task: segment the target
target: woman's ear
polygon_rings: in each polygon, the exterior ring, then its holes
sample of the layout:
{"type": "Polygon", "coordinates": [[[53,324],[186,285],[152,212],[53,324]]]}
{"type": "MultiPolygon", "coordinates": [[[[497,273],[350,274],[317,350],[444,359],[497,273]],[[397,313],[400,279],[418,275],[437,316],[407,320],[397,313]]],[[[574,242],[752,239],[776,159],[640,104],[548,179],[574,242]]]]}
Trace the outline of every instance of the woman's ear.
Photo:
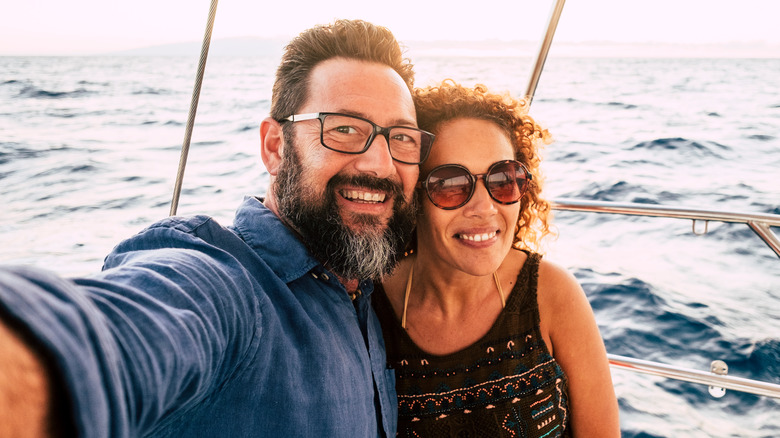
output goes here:
{"type": "Polygon", "coordinates": [[[266,169],[272,177],[276,177],[282,158],[284,143],[281,124],[272,118],[268,117],[261,122],[260,129],[261,151],[261,157],[266,169]]]}

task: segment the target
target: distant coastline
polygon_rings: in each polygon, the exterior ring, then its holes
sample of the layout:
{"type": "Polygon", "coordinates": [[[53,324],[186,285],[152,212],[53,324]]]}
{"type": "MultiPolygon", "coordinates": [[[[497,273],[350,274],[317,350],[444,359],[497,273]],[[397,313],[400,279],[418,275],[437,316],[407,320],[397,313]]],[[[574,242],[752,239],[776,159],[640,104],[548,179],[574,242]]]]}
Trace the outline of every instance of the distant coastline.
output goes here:
{"type": "MultiPolygon", "coordinates": [[[[573,42],[553,42],[550,53],[550,57],[601,58],[623,57],[632,58],[780,58],[780,43],[748,42],[693,44],[679,44],[663,42],[619,43],[605,41],[573,42]]],[[[433,57],[437,56],[534,57],[538,50],[538,42],[526,41],[484,40],[482,41],[403,41],[408,55],[413,58],[420,56],[433,57]]],[[[210,43],[209,56],[280,56],[288,38],[236,37],[232,38],[216,39],[210,43]]],[[[127,50],[84,54],[73,56],[177,56],[198,57],[202,43],[194,41],[135,48],[127,50]]],[[[64,56],[62,55],[29,55],[33,56],[64,56]]],[[[21,53],[9,56],[26,56],[21,53]]]]}

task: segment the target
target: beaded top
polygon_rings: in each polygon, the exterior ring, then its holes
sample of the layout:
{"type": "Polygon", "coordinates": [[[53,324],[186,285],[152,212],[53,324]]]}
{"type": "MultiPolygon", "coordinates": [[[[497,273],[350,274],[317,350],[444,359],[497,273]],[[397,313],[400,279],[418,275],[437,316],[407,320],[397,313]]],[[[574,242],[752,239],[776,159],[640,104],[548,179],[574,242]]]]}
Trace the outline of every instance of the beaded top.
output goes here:
{"type": "Polygon", "coordinates": [[[398,437],[570,437],[567,384],[566,376],[548,350],[541,336],[537,298],[537,283],[540,254],[530,253],[501,313],[487,334],[477,342],[455,353],[440,356],[427,353],[417,347],[400,324],[383,289],[379,285],[373,297],[373,303],[382,325],[387,349],[388,366],[395,369],[399,408],[398,437]]]}

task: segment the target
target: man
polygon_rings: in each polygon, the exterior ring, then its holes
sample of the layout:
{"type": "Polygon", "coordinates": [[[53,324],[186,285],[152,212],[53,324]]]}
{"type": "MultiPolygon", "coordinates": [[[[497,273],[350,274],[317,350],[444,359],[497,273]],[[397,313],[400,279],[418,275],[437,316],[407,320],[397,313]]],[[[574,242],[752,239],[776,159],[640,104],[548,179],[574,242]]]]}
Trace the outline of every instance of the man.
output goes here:
{"type": "Polygon", "coordinates": [[[307,30],[288,45],[277,73],[270,116],[260,126],[262,159],[273,181],[264,201],[246,198],[230,228],[221,227],[208,217],[166,219],[117,246],[105,261],[103,273],[69,282],[38,270],[11,267],[0,273],[0,369],[0,436],[76,435],[86,437],[129,436],[395,436],[396,406],[393,374],[387,369],[381,330],[368,301],[373,280],[391,270],[414,221],[413,192],[420,162],[426,157],[434,136],[417,129],[411,94],[413,72],[389,30],[360,21],[341,21],[307,30]]]}

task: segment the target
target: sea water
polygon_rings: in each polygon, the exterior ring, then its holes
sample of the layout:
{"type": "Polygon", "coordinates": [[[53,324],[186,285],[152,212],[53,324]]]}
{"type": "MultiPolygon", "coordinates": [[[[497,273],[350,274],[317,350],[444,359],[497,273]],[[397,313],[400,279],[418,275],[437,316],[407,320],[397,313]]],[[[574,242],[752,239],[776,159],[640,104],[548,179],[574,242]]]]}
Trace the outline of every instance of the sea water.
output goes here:
{"type": "MultiPolygon", "coordinates": [[[[168,214],[196,69],[196,59],[181,57],[12,57],[0,58],[0,263],[34,264],[68,276],[98,271],[102,260],[115,244],[168,214]]],[[[737,212],[780,214],[780,59],[662,59],[550,58],[532,104],[532,115],[551,131],[555,141],[544,149],[544,191],[548,198],[627,202],[737,212]]],[[[565,265],[577,276],[589,297],[609,353],[708,371],[712,359],[726,360],[730,375],[780,383],[780,260],[746,225],[709,222],[707,235],[700,235],[705,224],[682,220],[559,211],[554,216],[558,237],[548,244],[546,257],[565,265]]],[[[269,110],[272,76],[279,57],[211,57],[207,66],[178,212],[183,215],[206,213],[227,225],[244,195],[264,195],[269,181],[260,158],[258,126],[269,110]]],[[[724,398],[713,399],[705,386],[612,369],[624,437],[780,437],[780,403],[775,399],[728,391],[724,398]]],[[[522,57],[461,56],[451,54],[416,56],[418,86],[450,78],[469,86],[479,82],[517,96],[523,94],[531,59],[522,57]]]]}

